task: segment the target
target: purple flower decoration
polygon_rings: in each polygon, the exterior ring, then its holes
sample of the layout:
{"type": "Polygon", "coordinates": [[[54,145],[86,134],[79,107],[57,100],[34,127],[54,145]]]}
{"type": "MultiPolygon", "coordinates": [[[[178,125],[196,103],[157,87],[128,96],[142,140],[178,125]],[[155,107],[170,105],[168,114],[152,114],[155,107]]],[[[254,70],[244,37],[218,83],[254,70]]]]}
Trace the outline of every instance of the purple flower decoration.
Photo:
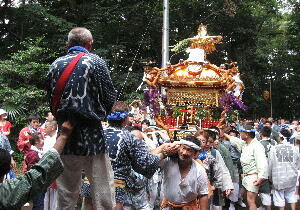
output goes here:
{"type": "Polygon", "coordinates": [[[145,107],[149,106],[153,111],[154,116],[160,112],[160,108],[157,102],[157,100],[160,94],[159,93],[158,89],[156,87],[150,86],[148,90],[145,92],[144,99],[144,107],[145,107]]]}
{"type": "Polygon", "coordinates": [[[223,107],[226,112],[229,112],[231,110],[241,110],[245,111],[249,109],[248,108],[244,103],[239,100],[231,93],[227,93],[222,97],[220,99],[220,103],[223,107]]]}

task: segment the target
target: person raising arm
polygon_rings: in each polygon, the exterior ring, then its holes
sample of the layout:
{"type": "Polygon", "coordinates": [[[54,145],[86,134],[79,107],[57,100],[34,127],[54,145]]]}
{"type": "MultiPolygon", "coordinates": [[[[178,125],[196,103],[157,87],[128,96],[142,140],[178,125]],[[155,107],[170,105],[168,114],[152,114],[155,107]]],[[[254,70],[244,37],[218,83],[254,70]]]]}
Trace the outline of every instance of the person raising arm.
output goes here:
{"type": "Polygon", "coordinates": [[[44,190],[61,174],[63,170],[63,166],[60,157],[60,153],[62,152],[65,145],[73,129],[73,125],[69,122],[64,122],[62,125],[62,129],[61,133],[52,149],[45,153],[39,162],[23,175],[14,179],[3,182],[3,178],[5,174],[7,174],[10,169],[11,156],[4,150],[0,149],[0,209],[13,209],[20,208],[27,202],[33,198],[44,190]]]}

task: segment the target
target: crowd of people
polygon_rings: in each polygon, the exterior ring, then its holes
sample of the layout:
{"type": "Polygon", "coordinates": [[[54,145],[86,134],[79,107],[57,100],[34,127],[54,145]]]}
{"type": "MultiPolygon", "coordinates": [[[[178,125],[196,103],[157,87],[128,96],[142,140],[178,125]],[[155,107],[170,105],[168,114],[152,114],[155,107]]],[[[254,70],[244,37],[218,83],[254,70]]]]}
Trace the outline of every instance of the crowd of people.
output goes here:
{"type": "Polygon", "coordinates": [[[181,209],[185,210],[208,209],[235,209],[239,206],[257,210],[257,200],[261,204],[259,208],[271,209],[272,204],[283,210],[287,203],[295,210],[299,197],[300,143],[300,128],[299,121],[295,120],[290,123],[286,120],[275,121],[271,118],[255,121],[245,120],[229,123],[221,128],[216,127],[202,128],[174,140],[171,130],[165,130],[154,124],[148,116],[143,117],[137,110],[138,106],[130,107],[124,102],[116,100],[116,93],[105,62],[97,55],[90,53],[93,41],[91,33],[86,28],[73,28],[68,35],[68,55],[59,58],[51,65],[49,73],[51,110],[45,114],[45,123],[41,126],[41,117],[35,113],[28,117],[28,125],[20,131],[17,147],[24,155],[23,167],[24,175],[15,178],[10,170],[15,166],[9,141],[7,137],[10,133],[11,123],[5,120],[7,113],[0,109],[0,209],[15,209],[32,202],[34,209],[75,209],[78,205],[78,196],[83,198],[83,209],[109,210],[160,209],[170,210],[181,209]],[[64,75],[65,82],[60,80],[65,70],[69,70],[69,75],[64,75]]]}
{"type": "MultiPolygon", "coordinates": [[[[260,197],[261,208],[271,209],[272,205],[283,208],[286,202],[291,205],[291,209],[295,209],[299,198],[299,173],[300,161],[299,157],[300,129],[299,121],[295,120],[291,122],[284,120],[275,121],[271,118],[267,119],[263,118],[255,121],[245,120],[230,123],[221,129],[213,126],[209,128],[197,130],[194,135],[200,142],[201,148],[194,159],[206,169],[208,180],[208,191],[209,205],[211,209],[222,209],[222,207],[233,209],[239,206],[244,207],[248,206],[249,209],[256,209],[257,197],[260,197]]],[[[172,141],[164,130],[160,129],[155,126],[151,126],[148,120],[136,122],[133,116],[131,124],[138,126],[142,133],[143,139],[150,148],[154,148],[164,143],[172,141]]],[[[155,199],[161,199],[165,196],[163,188],[159,188],[158,185],[154,185],[149,180],[145,186],[150,195],[151,189],[155,186],[155,192],[159,192],[160,198],[156,197],[155,199]]],[[[160,184],[164,185],[163,173],[160,173],[161,178],[156,180],[162,180],[160,184]]],[[[141,208],[138,206],[133,206],[137,209],[141,208]]],[[[151,210],[154,204],[150,204],[151,210]]]]}
{"type": "MultiPolygon", "coordinates": [[[[286,202],[290,204],[292,209],[296,209],[296,204],[299,199],[299,190],[300,158],[299,154],[300,136],[300,123],[296,120],[291,123],[283,119],[277,122],[270,118],[252,122],[247,120],[230,123],[222,129],[213,126],[206,129],[200,129],[193,135],[187,135],[184,139],[174,142],[167,131],[153,125],[147,120],[137,121],[132,110],[123,102],[116,102],[113,106],[107,121],[102,123],[106,140],[107,148],[114,174],[114,183],[117,206],[121,209],[158,209],[161,204],[162,208],[181,206],[196,206],[202,209],[220,209],[225,208],[234,209],[239,206],[251,209],[256,209],[257,198],[260,197],[261,208],[271,209],[272,204],[281,208],[285,206],[286,202]]],[[[56,143],[58,129],[57,122],[50,111],[46,113],[44,125],[40,126],[41,120],[38,114],[29,115],[28,120],[29,125],[21,130],[17,144],[18,148],[25,156],[24,160],[23,171],[29,171],[56,143]]],[[[32,199],[33,209],[57,209],[58,192],[55,180],[47,189],[42,191],[32,199]]],[[[94,209],[89,180],[85,175],[87,170],[79,171],[83,175],[81,191],[77,196],[82,196],[84,209],[94,209]]],[[[7,138],[6,131],[1,131],[1,148],[12,154],[10,143],[7,138]]],[[[11,170],[3,176],[6,181],[14,178],[11,170]]],[[[3,109],[1,118],[5,119],[7,114],[3,109]]],[[[15,162],[11,158],[11,165],[15,167],[15,162]]]]}

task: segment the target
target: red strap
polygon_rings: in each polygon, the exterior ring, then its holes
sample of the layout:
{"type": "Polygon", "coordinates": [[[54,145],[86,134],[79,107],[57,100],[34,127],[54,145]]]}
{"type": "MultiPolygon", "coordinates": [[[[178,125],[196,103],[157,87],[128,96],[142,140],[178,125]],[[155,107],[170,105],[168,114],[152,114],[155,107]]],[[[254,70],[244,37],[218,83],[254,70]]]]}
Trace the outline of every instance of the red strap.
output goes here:
{"type": "Polygon", "coordinates": [[[63,93],[65,87],[72,73],[81,57],[87,53],[81,52],[69,63],[61,75],[59,79],[56,84],[56,87],[55,87],[51,105],[52,111],[53,114],[56,115],[58,107],[59,106],[61,97],[63,93]]]}

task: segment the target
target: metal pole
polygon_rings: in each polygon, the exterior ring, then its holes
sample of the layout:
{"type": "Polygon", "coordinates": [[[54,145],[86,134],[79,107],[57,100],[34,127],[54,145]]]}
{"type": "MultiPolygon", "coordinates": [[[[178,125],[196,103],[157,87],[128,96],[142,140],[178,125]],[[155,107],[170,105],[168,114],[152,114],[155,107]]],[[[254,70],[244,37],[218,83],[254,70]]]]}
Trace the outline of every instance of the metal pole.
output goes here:
{"type": "Polygon", "coordinates": [[[162,46],[162,68],[166,67],[169,60],[169,0],[164,0],[163,5],[163,29],[162,46]]]}
{"type": "Polygon", "coordinates": [[[270,81],[270,109],[271,119],[273,117],[273,113],[272,100],[272,88],[271,79],[270,81]]]}

